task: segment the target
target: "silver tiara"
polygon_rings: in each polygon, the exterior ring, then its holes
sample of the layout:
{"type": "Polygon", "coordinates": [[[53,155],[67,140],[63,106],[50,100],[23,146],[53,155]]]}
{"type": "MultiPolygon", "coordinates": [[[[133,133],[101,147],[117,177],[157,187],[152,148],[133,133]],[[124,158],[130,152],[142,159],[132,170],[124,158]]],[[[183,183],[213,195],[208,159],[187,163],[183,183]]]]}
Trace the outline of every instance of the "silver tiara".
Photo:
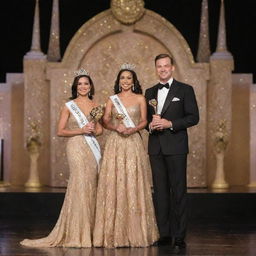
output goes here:
{"type": "Polygon", "coordinates": [[[75,76],[75,77],[83,75],[89,76],[89,71],[88,73],[85,69],[81,68],[81,69],[74,72],[75,76]]]}
{"type": "Polygon", "coordinates": [[[122,64],[120,68],[121,70],[125,69],[134,71],[136,67],[134,64],[133,64],[126,63],[122,64]]]}

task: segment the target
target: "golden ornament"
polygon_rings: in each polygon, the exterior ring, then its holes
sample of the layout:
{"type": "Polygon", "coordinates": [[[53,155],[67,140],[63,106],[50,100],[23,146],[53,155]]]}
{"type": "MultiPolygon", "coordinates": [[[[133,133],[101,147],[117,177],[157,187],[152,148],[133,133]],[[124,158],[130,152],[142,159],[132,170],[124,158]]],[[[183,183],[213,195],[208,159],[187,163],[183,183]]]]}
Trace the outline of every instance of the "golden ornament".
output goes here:
{"type": "Polygon", "coordinates": [[[112,0],[111,3],[111,9],[113,14],[117,20],[124,24],[132,24],[139,20],[143,15],[145,10],[144,7],[144,1],[142,0],[112,0]]]}

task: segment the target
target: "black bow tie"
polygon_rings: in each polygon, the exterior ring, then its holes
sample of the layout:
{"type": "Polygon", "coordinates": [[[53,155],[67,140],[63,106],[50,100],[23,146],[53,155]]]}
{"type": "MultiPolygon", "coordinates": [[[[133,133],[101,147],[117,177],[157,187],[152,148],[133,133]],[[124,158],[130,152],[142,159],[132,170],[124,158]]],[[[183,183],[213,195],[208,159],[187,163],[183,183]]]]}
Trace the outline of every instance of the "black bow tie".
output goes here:
{"type": "Polygon", "coordinates": [[[160,89],[160,90],[164,87],[168,89],[169,89],[169,83],[163,84],[159,83],[158,85],[158,89],[160,89]]]}

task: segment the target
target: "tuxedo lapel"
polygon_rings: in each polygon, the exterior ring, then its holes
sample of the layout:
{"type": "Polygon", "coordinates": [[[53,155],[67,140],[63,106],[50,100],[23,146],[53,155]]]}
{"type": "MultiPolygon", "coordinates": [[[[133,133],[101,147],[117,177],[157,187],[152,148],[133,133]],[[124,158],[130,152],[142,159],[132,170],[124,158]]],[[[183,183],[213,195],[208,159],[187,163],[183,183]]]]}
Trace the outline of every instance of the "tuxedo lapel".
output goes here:
{"type": "Polygon", "coordinates": [[[153,88],[153,90],[152,95],[154,99],[157,99],[158,87],[158,85],[155,85],[153,88]]]}
{"type": "Polygon", "coordinates": [[[176,92],[179,87],[178,82],[175,80],[173,80],[173,81],[170,88],[165,101],[161,114],[161,116],[163,115],[168,108],[170,103],[171,103],[171,101],[174,97],[176,92]]]}

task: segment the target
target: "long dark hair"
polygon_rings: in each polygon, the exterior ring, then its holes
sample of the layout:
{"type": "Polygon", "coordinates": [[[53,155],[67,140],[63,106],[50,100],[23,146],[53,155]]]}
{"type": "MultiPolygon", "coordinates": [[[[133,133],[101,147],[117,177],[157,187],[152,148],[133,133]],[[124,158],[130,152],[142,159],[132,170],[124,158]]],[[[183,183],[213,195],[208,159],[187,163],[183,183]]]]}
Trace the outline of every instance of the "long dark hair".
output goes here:
{"type": "Polygon", "coordinates": [[[120,89],[119,83],[120,81],[120,77],[123,72],[126,71],[130,72],[132,74],[134,86],[132,88],[132,92],[134,92],[136,94],[142,94],[142,89],[140,84],[137,78],[137,77],[136,73],[132,70],[126,69],[121,69],[118,74],[115,82],[114,89],[114,93],[117,94],[121,92],[120,89]]]}
{"type": "Polygon", "coordinates": [[[86,75],[80,75],[75,77],[71,88],[71,93],[73,95],[69,98],[72,100],[77,98],[77,90],[78,82],[80,78],[84,77],[88,78],[89,82],[89,83],[91,87],[88,97],[92,100],[93,99],[94,91],[95,91],[94,89],[94,85],[92,79],[91,80],[90,76],[86,75]]]}

